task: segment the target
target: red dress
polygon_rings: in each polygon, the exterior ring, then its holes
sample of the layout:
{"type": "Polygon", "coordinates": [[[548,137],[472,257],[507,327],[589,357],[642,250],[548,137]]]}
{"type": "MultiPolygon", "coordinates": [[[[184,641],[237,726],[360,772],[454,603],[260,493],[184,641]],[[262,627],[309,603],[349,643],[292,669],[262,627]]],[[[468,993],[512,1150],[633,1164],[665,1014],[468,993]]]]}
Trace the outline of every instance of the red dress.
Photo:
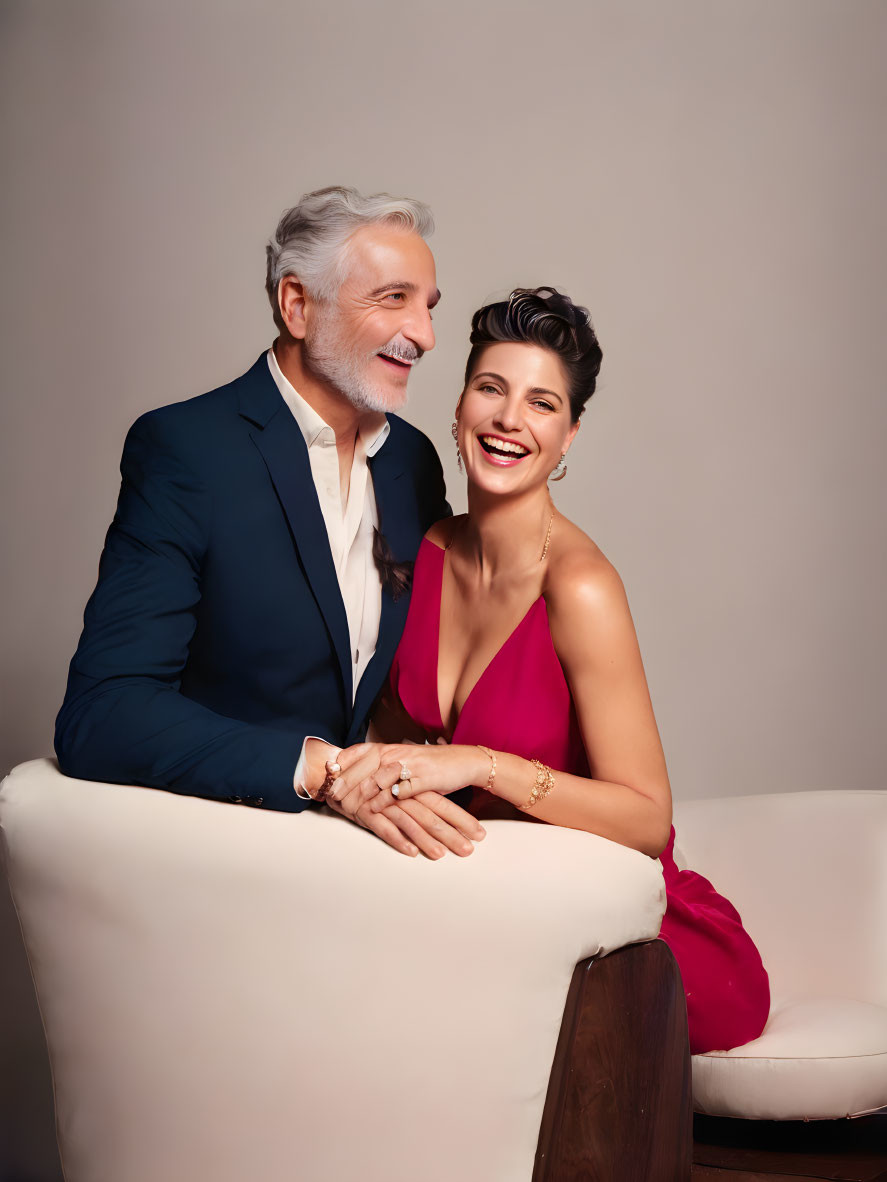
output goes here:
{"type": "MultiPolygon", "coordinates": [[[[700,874],[678,870],[673,859],[674,829],[661,859],[668,902],[659,937],[668,943],[680,967],[687,1000],[691,1052],[725,1050],[759,1037],[769,1011],[769,983],[761,959],[736,910],[700,874]]],[[[588,763],[570,692],[551,638],[545,601],[540,595],[487,666],[463,705],[451,743],[477,744],[543,761],[554,769],[589,777],[588,763]]],[[[432,741],[445,733],[439,708],[437,668],[444,550],[425,538],[417,555],[408,620],[391,670],[391,688],[407,712],[432,741]]],[[[478,816],[503,815],[503,801],[475,788],[470,811],[478,816]]],[[[513,809],[515,819],[530,819],[523,812],[513,809]]]]}

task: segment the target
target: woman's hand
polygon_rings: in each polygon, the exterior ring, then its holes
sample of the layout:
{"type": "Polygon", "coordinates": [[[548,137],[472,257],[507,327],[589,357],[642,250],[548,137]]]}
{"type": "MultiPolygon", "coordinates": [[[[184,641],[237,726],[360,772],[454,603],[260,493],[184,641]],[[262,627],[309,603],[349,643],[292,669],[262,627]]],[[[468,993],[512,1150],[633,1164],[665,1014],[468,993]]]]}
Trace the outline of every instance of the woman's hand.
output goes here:
{"type": "MultiPolygon", "coordinates": [[[[326,796],[328,807],[371,831],[400,852],[414,857],[418,851],[435,860],[449,851],[463,857],[473,852],[473,843],[483,839],[486,831],[476,819],[437,791],[421,791],[401,804],[388,793],[387,807],[374,808],[375,800],[382,795],[381,786],[395,783],[401,771],[400,762],[382,774],[381,761],[388,746],[377,743],[363,743],[344,750],[335,758],[340,770],[326,796]]],[[[395,750],[424,751],[424,746],[399,744],[395,750]]]]}
{"type": "Polygon", "coordinates": [[[380,812],[395,803],[401,803],[429,790],[445,795],[471,785],[483,786],[487,782],[491,761],[478,747],[471,745],[431,745],[387,744],[381,750],[378,770],[374,773],[374,781],[381,790],[370,799],[370,810],[380,812]],[[409,779],[402,778],[405,770],[409,772],[409,779]],[[391,789],[396,787],[397,796],[391,789]]]}

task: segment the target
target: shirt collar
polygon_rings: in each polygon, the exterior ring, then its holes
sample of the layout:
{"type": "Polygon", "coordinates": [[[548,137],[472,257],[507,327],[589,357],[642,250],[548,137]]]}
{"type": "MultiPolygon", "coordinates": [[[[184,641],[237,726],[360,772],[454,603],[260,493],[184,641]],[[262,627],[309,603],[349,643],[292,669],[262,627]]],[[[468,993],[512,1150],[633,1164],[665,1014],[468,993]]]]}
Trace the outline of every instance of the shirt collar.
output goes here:
{"type": "MultiPolygon", "coordinates": [[[[272,346],[268,351],[267,358],[270,372],[281,394],[297,423],[308,447],[335,445],[335,435],[333,430],[296,390],[282,372],[272,346]]],[[[390,424],[383,412],[362,415],[358,427],[358,439],[361,451],[368,458],[375,456],[382,446],[390,433],[390,424]]]]}
{"type": "Polygon", "coordinates": [[[387,417],[381,411],[361,418],[359,429],[359,439],[364,449],[365,455],[369,458],[374,457],[384,444],[390,433],[390,425],[387,417]]]}

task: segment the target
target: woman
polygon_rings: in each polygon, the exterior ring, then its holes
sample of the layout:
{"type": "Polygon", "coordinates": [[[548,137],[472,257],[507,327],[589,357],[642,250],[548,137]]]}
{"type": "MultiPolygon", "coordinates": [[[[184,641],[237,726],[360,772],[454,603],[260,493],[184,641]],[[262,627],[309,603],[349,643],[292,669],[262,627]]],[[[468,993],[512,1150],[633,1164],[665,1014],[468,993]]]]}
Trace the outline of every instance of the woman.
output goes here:
{"type": "Polygon", "coordinates": [[[562,474],[586,403],[593,392],[602,354],[586,311],[553,289],[516,290],[508,300],[483,307],[474,316],[464,390],[457,405],[453,432],[468,481],[468,515],[439,522],[428,532],[417,557],[409,615],[392,670],[387,699],[373,721],[386,745],[377,749],[379,770],[355,784],[348,772],[366,758],[366,747],[342,752],[326,783],[332,798],[381,810],[426,789],[450,794],[468,784],[474,788],[470,809],[478,818],[522,818],[587,830],[662,860],[668,903],[661,933],[679,962],[687,996],[691,1050],[727,1049],[758,1037],[768,1014],[769,994],[766,971],[736,912],[701,875],[678,871],[674,862],[670,786],[628,603],[619,575],[592,540],[553,508],[547,481],[562,474]]]}

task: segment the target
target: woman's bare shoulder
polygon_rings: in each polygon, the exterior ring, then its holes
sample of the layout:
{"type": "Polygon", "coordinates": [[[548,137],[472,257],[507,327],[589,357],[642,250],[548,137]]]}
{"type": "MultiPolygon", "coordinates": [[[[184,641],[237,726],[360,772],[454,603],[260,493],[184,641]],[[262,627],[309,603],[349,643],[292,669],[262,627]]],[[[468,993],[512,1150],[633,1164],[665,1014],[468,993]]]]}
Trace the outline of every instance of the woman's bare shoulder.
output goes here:
{"type": "Polygon", "coordinates": [[[586,612],[590,609],[606,610],[625,602],[625,592],[619,573],[597,544],[577,526],[565,518],[560,518],[557,531],[553,538],[543,593],[550,611],[559,617],[567,616],[579,611],[586,612]]]}

